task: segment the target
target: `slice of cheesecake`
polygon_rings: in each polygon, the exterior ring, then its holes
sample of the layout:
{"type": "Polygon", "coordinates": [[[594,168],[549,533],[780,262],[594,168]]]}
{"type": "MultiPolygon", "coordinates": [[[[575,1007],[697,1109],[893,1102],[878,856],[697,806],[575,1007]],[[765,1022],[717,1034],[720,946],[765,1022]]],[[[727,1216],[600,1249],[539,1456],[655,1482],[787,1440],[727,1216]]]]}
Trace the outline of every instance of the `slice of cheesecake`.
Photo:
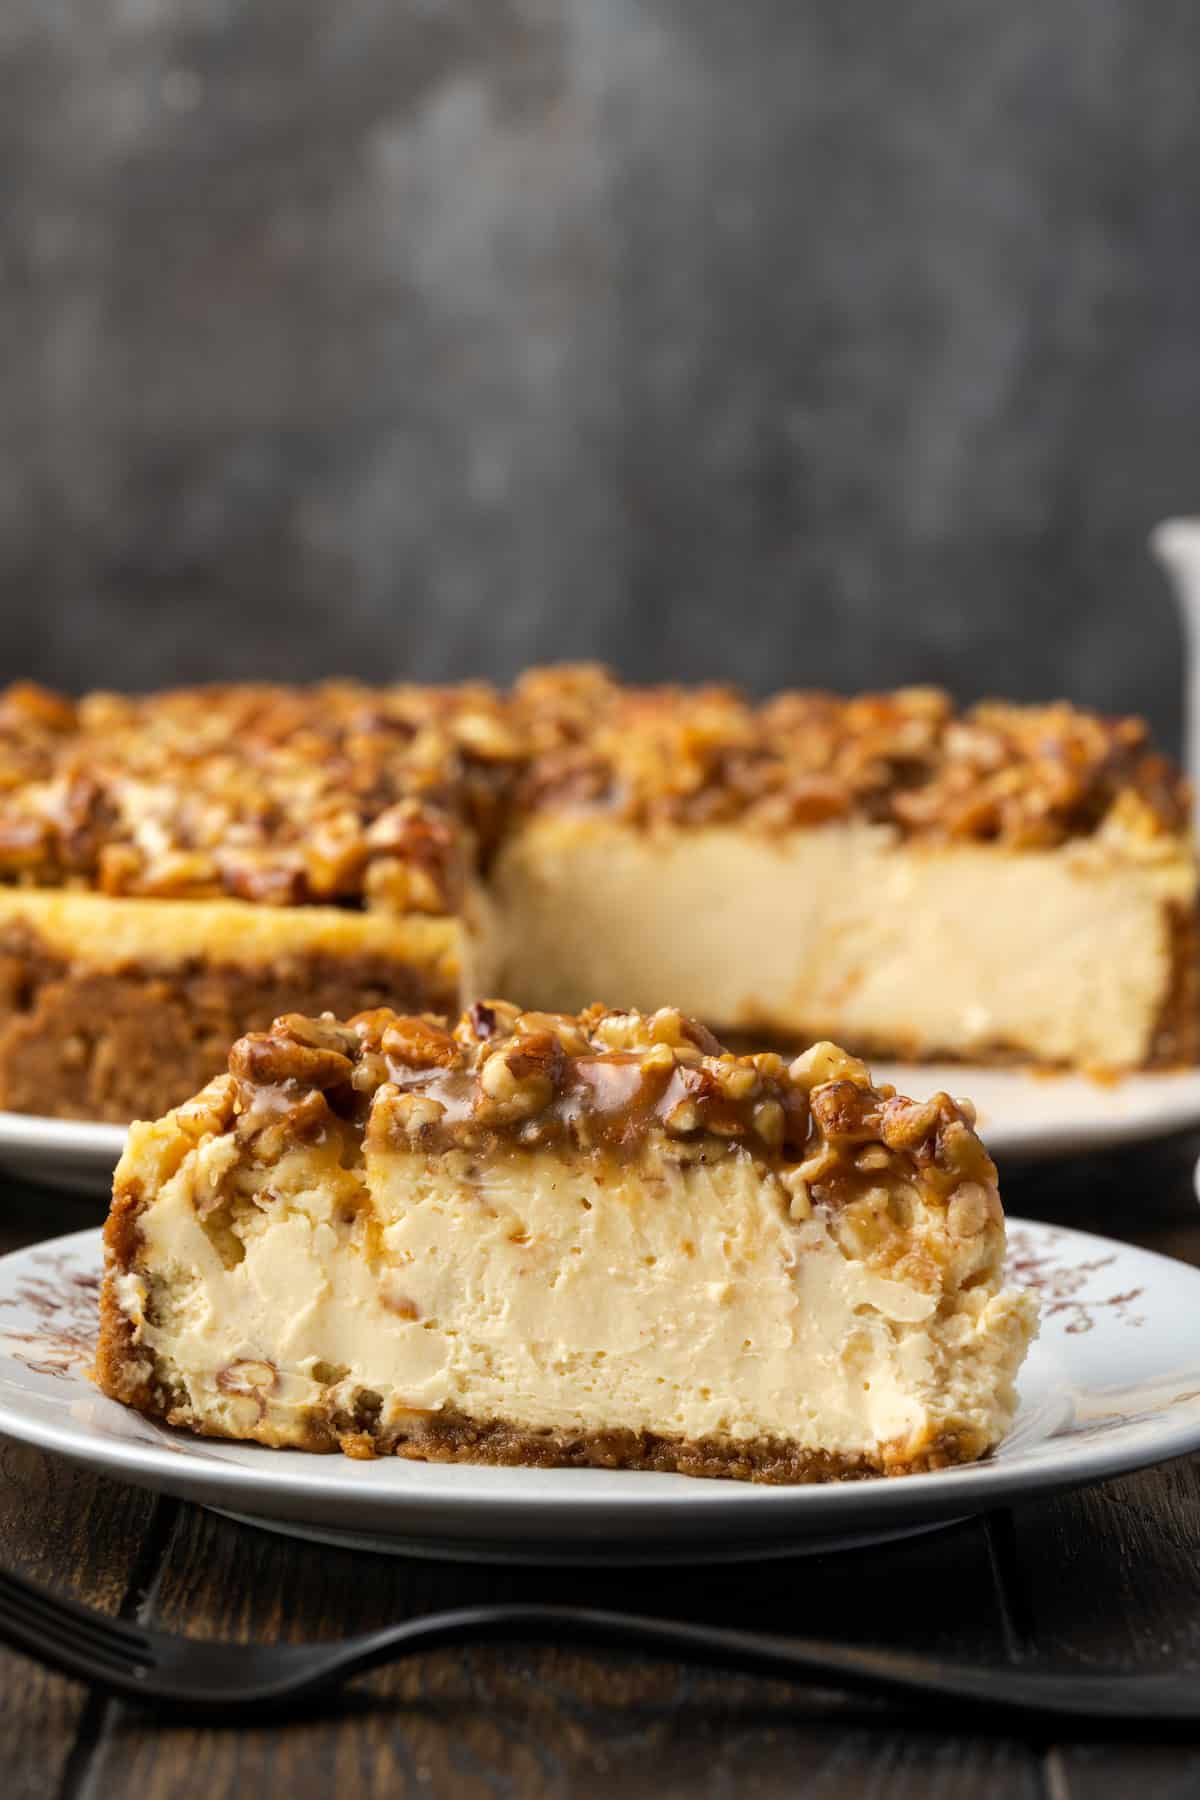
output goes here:
{"type": "Polygon", "coordinates": [[[929,1470],[982,1457],[1003,1437],[1016,1407],[1014,1380],[1035,1326],[1032,1300],[1002,1287],[1004,1228],[994,1166],[972,1128],[971,1108],[942,1094],[920,1104],[873,1085],[864,1064],[821,1042],[788,1065],[775,1053],[736,1057],[680,1012],[547,1015],[478,1002],[450,1032],[431,1018],[376,1010],[345,1023],[290,1015],[234,1046],[227,1073],[159,1122],[135,1124],[117,1174],[109,1223],[97,1376],[105,1392],[155,1418],[204,1434],[355,1456],[640,1468],[783,1483],[929,1470]]]}

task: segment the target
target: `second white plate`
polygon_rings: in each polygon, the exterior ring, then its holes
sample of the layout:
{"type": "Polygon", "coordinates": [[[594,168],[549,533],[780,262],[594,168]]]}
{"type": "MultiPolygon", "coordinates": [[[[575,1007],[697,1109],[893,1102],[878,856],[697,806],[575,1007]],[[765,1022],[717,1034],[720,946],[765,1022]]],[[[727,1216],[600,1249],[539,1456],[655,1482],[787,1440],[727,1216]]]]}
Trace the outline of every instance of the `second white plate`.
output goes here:
{"type": "Polygon", "coordinates": [[[47,1186],[82,1193],[108,1194],[111,1190],[113,1171],[123,1149],[126,1133],[124,1126],[58,1119],[0,1111],[0,1168],[10,1175],[47,1186]]]}
{"type": "Polygon", "coordinates": [[[1105,1080],[1086,1075],[957,1064],[911,1064],[873,1063],[875,1079],[892,1083],[899,1091],[919,1100],[940,1089],[970,1098],[977,1108],[979,1132],[996,1157],[1035,1159],[1093,1151],[1200,1126],[1200,1068],[1131,1074],[1105,1080]]]}

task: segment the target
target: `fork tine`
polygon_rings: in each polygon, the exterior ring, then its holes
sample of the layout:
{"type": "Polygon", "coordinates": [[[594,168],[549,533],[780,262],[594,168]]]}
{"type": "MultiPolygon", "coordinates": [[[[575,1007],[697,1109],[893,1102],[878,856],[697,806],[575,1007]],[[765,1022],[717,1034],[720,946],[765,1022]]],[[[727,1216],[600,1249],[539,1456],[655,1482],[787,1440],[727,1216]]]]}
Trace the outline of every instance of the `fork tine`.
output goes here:
{"type": "Polygon", "coordinates": [[[81,1658],[104,1663],[106,1667],[132,1669],[150,1667],[150,1658],[132,1652],[115,1642],[92,1637],[79,1630],[73,1623],[30,1614],[11,1607],[0,1600],[0,1635],[19,1636],[22,1642],[44,1645],[54,1644],[73,1651],[81,1658]]]}
{"type": "Polygon", "coordinates": [[[63,1622],[45,1624],[8,1607],[0,1601],[0,1636],[35,1656],[86,1680],[122,1679],[127,1682],[136,1679],[141,1665],[118,1648],[88,1643],[77,1635],[73,1626],[63,1622]]]}
{"type": "Polygon", "coordinates": [[[144,1632],[93,1610],[56,1596],[4,1571],[0,1571],[0,1603],[10,1618],[26,1617],[34,1628],[66,1629],[82,1640],[126,1657],[145,1660],[151,1642],[144,1632]]]}
{"type": "Polygon", "coordinates": [[[51,1622],[61,1622],[88,1636],[128,1652],[134,1652],[145,1647],[148,1641],[145,1633],[105,1614],[73,1602],[0,1570],[0,1596],[7,1600],[10,1610],[51,1622]]]}
{"type": "Polygon", "coordinates": [[[65,1614],[83,1623],[97,1625],[125,1640],[148,1641],[150,1634],[144,1627],[101,1612],[67,1596],[60,1594],[0,1567],[0,1586],[5,1587],[23,1600],[45,1603],[58,1613],[65,1614]]]}

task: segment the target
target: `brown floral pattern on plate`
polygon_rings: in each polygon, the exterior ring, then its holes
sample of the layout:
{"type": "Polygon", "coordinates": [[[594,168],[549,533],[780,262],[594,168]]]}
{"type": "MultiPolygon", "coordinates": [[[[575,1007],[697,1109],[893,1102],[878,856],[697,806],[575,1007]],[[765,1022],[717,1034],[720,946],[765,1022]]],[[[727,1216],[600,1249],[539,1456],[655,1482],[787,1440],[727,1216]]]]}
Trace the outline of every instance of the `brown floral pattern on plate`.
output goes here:
{"type": "Polygon", "coordinates": [[[67,1380],[88,1369],[94,1357],[98,1332],[98,1307],[101,1273],[75,1269],[72,1252],[35,1253],[35,1260],[46,1267],[47,1274],[22,1279],[12,1297],[0,1299],[0,1311],[29,1309],[39,1322],[35,1330],[10,1331],[0,1320],[0,1339],[12,1348],[14,1358],[35,1373],[67,1380]]]}
{"type": "MultiPolygon", "coordinates": [[[[1094,1330],[1099,1312],[1106,1311],[1125,1324],[1136,1329],[1144,1323],[1144,1317],[1132,1310],[1145,1291],[1141,1286],[1097,1297],[1085,1291],[1095,1275],[1116,1263],[1115,1254],[1068,1262],[1061,1259],[1065,1252],[1037,1247],[1030,1233],[1015,1228],[1008,1233],[1007,1275],[1012,1282],[1039,1295],[1043,1321],[1058,1315],[1066,1315],[1063,1329],[1072,1335],[1094,1330]]],[[[1052,1245],[1059,1240],[1059,1234],[1049,1233],[1052,1245]]]]}

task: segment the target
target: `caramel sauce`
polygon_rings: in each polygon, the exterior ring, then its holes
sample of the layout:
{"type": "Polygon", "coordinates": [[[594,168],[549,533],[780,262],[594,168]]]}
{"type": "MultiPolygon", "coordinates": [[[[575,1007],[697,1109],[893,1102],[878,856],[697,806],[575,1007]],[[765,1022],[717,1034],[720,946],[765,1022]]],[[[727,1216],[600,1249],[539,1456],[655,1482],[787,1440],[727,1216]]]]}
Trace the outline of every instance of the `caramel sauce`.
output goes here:
{"type": "Polygon", "coordinates": [[[918,1104],[872,1084],[865,1066],[831,1045],[818,1045],[788,1067],[776,1053],[734,1057],[703,1027],[668,1008],[650,1016],[593,1008],[577,1017],[529,1014],[500,1001],[477,1003],[450,1032],[439,1021],[378,1010],[346,1023],[289,1016],[236,1045],[229,1061],[235,1078],[239,1133],[259,1161],[271,1162],[291,1143],[336,1140],[345,1165],[363,1151],[414,1150],[433,1156],[451,1150],[494,1157],[554,1146],[599,1159],[632,1160],[652,1144],[656,1155],[682,1164],[742,1153],[787,1177],[790,1192],[842,1208],[878,1189],[916,1182],[941,1203],[965,1180],[993,1190],[996,1170],[961,1107],[944,1093],[918,1104]]]}

